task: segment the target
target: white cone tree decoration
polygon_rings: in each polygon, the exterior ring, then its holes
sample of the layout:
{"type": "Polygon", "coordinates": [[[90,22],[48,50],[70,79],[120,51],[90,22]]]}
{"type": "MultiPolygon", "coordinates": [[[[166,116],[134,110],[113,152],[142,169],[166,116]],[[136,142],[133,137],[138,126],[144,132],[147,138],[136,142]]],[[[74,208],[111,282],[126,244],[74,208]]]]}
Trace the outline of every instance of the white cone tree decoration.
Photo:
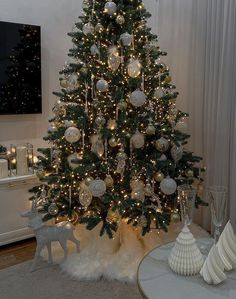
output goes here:
{"type": "Polygon", "coordinates": [[[186,225],[181,232],[177,238],[175,245],[170,254],[168,261],[170,268],[175,272],[180,275],[188,276],[197,275],[200,271],[204,262],[203,257],[200,251],[192,234],[186,225]]]}
{"type": "Polygon", "coordinates": [[[217,246],[219,253],[221,259],[224,265],[224,270],[229,271],[235,269],[236,269],[236,237],[234,233],[233,228],[230,222],[230,220],[225,227],[225,228],[221,235],[217,244],[217,246]]]}
{"type": "Polygon", "coordinates": [[[209,254],[200,272],[200,273],[203,278],[208,284],[212,284],[216,285],[219,284],[225,280],[226,280],[226,276],[224,272],[224,265],[220,257],[218,249],[215,244],[211,249],[209,254]]]}

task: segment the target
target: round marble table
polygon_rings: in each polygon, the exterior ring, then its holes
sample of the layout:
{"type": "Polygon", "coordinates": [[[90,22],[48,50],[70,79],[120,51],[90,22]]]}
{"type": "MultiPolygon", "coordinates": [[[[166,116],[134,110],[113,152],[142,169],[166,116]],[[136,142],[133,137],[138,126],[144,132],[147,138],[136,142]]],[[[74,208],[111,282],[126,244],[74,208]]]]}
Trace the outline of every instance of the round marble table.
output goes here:
{"type": "MultiPolygon", "coordinates": [[[[147,255],[143,259],[139,266],[138,273],[138,283],[140,291],[144,298],[151,299],[236,299],[236,271],[226,273],[228,278],[225,282],[217,286],[207,285],[200,276],[186,277],[177,275],[171,271],[168,265],[167,260],[174,243],[169,243],[169,244],[156,248],[147,255]]],[[[200,239],[196,241],[202,253],[206,256],[214,242],[210,239],[200,239]]]]}

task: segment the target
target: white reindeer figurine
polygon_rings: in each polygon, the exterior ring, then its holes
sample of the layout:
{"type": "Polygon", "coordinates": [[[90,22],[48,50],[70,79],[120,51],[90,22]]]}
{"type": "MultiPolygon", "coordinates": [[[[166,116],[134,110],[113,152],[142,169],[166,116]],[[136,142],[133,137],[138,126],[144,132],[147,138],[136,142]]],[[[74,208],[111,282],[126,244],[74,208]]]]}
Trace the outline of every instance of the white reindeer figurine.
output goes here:
{"type": "Polygon", "coordinates": [[[73,231],[75,227],[71,223],[67,222],[59,223],[58,225],[50,226],[46,225],[42,220],[42,217],[40,216],[34,203],[32,205],[32,209],[21,214],[21,216],[29,219],[28,227],[30,227],[34,231],[37,242],[37,245],[34,260],[30,271],[34,271],[38,259],[43,248],[47,245],[48,255],[48,263],[51,264],[53,263],[51,245],[51,241],[58,241],[64,251],[64,256],[63,263],[66,259],[68,254],[67,240],[69,240],[76,244],[77,252],[81,251],[80,250],[80,241],[75,238],[73,231]]]}

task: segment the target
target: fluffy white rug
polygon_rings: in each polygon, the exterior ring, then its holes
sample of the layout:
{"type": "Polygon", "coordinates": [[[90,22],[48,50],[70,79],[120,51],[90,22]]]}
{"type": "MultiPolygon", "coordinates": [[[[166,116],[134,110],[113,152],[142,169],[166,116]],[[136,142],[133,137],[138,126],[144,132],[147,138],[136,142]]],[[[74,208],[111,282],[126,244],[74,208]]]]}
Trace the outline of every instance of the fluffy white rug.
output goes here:
{"type": "MultiPolygon", "coordinates": [[[[87,231],[84,226],[77,226],[76,233],[77,238],[81,240],[81,254],[74,253],[70,254],[67,260],[62,264],[60,264],[61,269],[72,277],[81,281],[86,280],[97,280],[103,278],[107,280],[117,280],[125,282],[135,282],[138,266],[145,254],[154,248],[162,244],[174,241],[180,230],[181,226],[176,224],[171,226],[168,233],[162,232],[159,233],[155,230],[146,236],[142,237],[139,230],[132,227],[123,222],[119,230],[111,241],[107,236],[99,237],[99,233],[100,227],[92,231],[87,231]]],[[[192,225],[191,230],[196,237],[208,237],[208,234],[197,225],[192,225]]],[[[61,257],[62,251],[59,246],[54,246],[53,249],[54,260],[59,262],[61,257]]],[[[46,253],[44,251],[44,258],[46,253]]]]}

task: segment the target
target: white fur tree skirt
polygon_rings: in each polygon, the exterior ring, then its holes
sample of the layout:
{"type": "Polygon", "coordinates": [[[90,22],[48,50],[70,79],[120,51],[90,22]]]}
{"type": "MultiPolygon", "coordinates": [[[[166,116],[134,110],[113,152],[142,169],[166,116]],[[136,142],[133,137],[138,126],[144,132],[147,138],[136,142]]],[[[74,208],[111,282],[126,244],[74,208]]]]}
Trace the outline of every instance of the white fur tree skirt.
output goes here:
{"type": "MultiPolygon", "coordinates": [[[[138,266],[145,254],[157,246],[173,241],[177,236],[181,228],[180,224],[170,226],[168,233],[162,232],[158,234],[156,230],[152,232],[144,237],[142,237],[139,230],[132,227],[123,222],[120,227],[119,231],[115,234],[113,239],[111,241],[107,236],[99,237],[100,227],[97,227],[94,231],[89,231],[83,226],[79,225],[76,229],[76,236],[81,242],[81,250],[80,254],[76,253],[71,253],[66,261],[60,265],[63,271],[72,277],[79,280],[97,280],[101,278],[104,278],[108,280],[117,280],[127,282],[131,282],[135,280],[138,266]]],[[[209,235],[197,225],[192,225],[191,230],[195,237],[208,237],[209,235]]],[[[54,260],[59,261],[62,256],[62,251],[59,245],[53,247],[53,252],[54,260]]],[[[70,250],[76,250],[71,246],[70,250]]]]}

